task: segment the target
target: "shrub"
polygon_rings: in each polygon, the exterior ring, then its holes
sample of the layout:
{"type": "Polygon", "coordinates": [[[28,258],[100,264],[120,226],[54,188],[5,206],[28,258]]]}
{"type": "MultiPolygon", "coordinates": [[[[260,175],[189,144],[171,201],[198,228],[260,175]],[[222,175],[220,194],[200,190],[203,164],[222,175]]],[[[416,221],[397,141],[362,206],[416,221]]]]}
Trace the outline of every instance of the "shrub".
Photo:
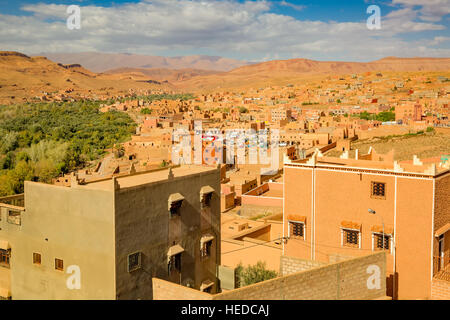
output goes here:
{"type": "Polygon", "coordinates": [[[240,263],[236,269],[236,275],[237,279],[238,287],[244,287],[253,284],[261,282],[275,278],[278,276],[278,272],[266,269],[266,262],[258,261],[256,265],[244,267],[240,263]]]}

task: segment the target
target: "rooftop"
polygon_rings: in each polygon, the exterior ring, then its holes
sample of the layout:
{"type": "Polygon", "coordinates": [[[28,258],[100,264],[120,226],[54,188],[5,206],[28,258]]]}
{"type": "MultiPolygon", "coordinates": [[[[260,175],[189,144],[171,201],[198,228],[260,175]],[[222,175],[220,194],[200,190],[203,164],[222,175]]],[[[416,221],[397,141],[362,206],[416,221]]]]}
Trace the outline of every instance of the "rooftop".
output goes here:
{"type": "MultiPolygon", "coordinates": [[[[201,173],[211,172],[217,170],[217,167],[190,165],[186,165],[177,167],[153,170],[153,171],[132,174],[125,176],[115,177],[116,181],[120,186],[120,188],[129,188],[144,185],[151,183],[168,180],[169,178],[170,168],[174,178],[177,178],[189,176],[201,173]]],[[[100,189],[107,190],[111,189],[112,182],[112,178],[88,182],[84,187],[94,189],[100,189]]]]}
{"type": "Polygon", "coordinates": [[[286,167],[299,165],[302,166],[309,166],[313,165],[317,167],[329,167],[347,169],[369,170],[390,172],[398,174],[411,174],[429,176],[437,176],[450,171],[447,167],[436,165],[436,163],[429,163],[415,164],[392,162],[358,159],[346,159],[330,157],[321,157],[317,156],[314,160],[314,158],[290,162],[285,164],[286,167]]]}

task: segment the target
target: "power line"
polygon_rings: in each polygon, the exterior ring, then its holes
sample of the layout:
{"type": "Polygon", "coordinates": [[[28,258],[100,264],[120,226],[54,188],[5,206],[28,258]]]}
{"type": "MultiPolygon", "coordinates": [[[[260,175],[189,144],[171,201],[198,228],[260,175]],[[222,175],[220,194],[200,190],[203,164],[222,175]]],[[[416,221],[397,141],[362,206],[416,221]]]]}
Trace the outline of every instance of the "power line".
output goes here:
{"type": "MultiPolygon", "coordinates": [[[[272,242],[274,242],[280,240],[287,239],[285,238],[278,238],[273,240],[267,241],[263,241],[265,242],[261,243],[246,247],[233,250],[226,252],[222,252],[221,255],[222,255],[239,251],[248,249],[259,246],[263,246],[272,242]]],[[[222,240],[222,242],[225,242],[227,240],[222,240]]]]}

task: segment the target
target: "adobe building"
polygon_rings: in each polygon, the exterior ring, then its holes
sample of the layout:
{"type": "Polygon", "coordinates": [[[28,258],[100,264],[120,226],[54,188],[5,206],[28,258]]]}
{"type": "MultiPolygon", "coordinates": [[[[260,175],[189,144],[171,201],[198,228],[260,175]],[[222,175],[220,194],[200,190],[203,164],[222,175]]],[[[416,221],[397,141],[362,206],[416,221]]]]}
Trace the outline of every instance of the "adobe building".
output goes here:
{"type": "Polygon", "coordinates": [[[408,104],[403,104],[396,107],[395,111],[395,115],[396,121],[397,121],[401,120],[403,123],[407,123],[415,121],[420,121],[422,117],[422,105],[417,103],[406,103],[408,104]]]}
{"type": "Polygon", "coordinates": [[[318,261],[329,262],[332,256],[345,257],[361,256],[368,253],[383,250],[387,253],[387,295],[400,299],[422,299],[437,298],[434,292],[437,285],[444,287],[450,300],[450,282],[440,282],[443,273],[449,276],[450,252],[450,172],[447,168],[432,165],[423,165],[418,159],[412,164],[398,164],[375,158],[370,153],[357,159],[318,157],[316,153],[311,159],[285,163],[284,192],[284,236],[290,237],[283,249],[285,255],[318,261]]]}
{"type": "Polygon", "coordinates": [[[220,169],[202,166],[184,166],[91,181],[81,185],[74,176],[71,187],[57,186],[31,182],[25,182],[25,195],[0,199],[0,255],[0,296],[9,299],[152,299],[152,278],[156,277],[196,289],[214,293],[217,289],[216,270],[220,262],[220,169]],[[74,269],[79,270],[81,288],[71,290],[67,284],[74,269]]]}

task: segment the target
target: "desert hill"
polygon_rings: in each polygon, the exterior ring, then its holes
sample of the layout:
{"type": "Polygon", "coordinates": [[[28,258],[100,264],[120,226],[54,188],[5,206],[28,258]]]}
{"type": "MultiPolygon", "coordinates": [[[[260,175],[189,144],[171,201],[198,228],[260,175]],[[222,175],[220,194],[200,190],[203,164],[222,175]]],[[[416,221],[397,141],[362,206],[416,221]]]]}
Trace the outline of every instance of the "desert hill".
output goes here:
{"type": "Polygon", "coordinates": [[[116,69],[105,71],[105,74],[119,74],[123,76],[130,75],[128,76],[139,78],[143,78],[147,77],[157,81],[163,82],[166,81],[170,82],[183,81],[199,76],[218,74],[220,74],[223,72],[205,70],[195,69],[176,69],[154,68],[120,68],[116,69]]]}
{"type": "Polygon", "coordinates": [[[201,76],[175,83],[177,85],[186,89],[193,89],[198,88],[205,89],[246,86],[250,84],[256,85],[284,83],[296,80],[318,76],[331,75],[358,74],[368,72],[423,72],[450,71],[450,58],[406,58],[388,57],[383,59],[367,63],[349,62],[339,62],[317,61],[305,59],[296,59],[271,61],[240,67],[229,72],[218,75],[201,76]]]}
{"type": "Polygon", "coordinates": [[[121,54],[107,53],[86,52],[82,53],[40,53],[53,61],[64,64],[80,64],[94,72],[104,72],[109,70],[121,68],[170,69],[189,69],[221,71],[229,71],[242,66],[249,64],[248,62],[219,57],[200,55],[177,57],[167,57],[120,53],[121,54]]]}
{"type": "Polygon", "coordinates": [[[37,99],[45,99],[48,95],[64,97],[64,96],[77,97],[99,98],[128,93],[130,89],[137,90],[158,90],[170,88],[170,84],[164,83],[159,83],[148,78],[143,77],[137,80],[130,77],[126,77],[119,75],[96,74],[86,69],[79,64],[72,64],[66,65],[59,63],[52,62],[45,57],[32,57],[16,52],[8,52],[4,51],[0,53],[0,104],[18,103],[37,99]]]}

